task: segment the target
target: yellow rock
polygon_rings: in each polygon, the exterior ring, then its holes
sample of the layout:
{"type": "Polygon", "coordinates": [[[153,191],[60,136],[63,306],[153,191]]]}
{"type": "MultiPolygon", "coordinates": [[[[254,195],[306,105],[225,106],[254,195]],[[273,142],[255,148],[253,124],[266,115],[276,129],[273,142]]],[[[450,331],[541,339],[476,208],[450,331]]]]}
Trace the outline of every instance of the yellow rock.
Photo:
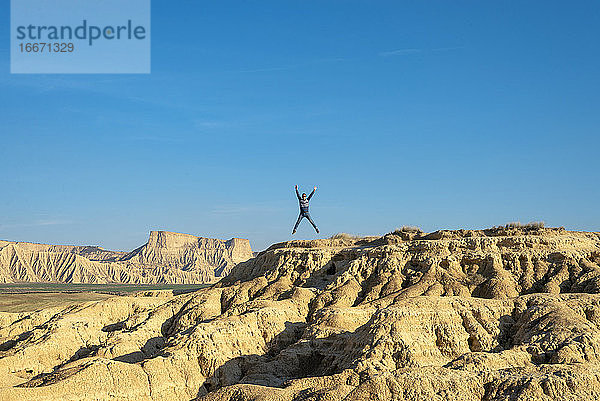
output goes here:
{"type": "MultiPolygon", "coordinates": [[[[229,275],[211,287],[179,296],[145,293],[25,314],[0,314],[0,400],[281,400],[567,400],[600,399],[600,234],[556,229],[493,229],[386,235],[380,238],[297,241],[277,244],[252,259],[238,264],[229,275]]],[[[152,257],[150,251],[135,256],[139,262],[152,257]]],[[[161,235],[152,240],[160,247],[161,235]]]]}
{"type": "Polygon", "coordinates": [[[226,241],[163,231],[151,231],[148,242],[130,253],[110,251],[95,246],[69,246],[0,241],[0,283],[25,282],[105,283],[211,283],[226,275],[235,264],[251,259],[253,254],[248,240],[236,238],[226,241]]]}

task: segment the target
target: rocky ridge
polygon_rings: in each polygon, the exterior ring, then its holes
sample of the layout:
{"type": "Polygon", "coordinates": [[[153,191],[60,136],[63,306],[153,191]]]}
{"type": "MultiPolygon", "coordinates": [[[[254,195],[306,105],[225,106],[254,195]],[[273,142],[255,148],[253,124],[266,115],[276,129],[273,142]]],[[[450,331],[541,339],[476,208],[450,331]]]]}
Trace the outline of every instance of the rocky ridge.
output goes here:
{"type": "Polygon", "coordinates": [[[228,276],[210,288],[183,295],[121,297],[35,313],[0,315],[0,372],[8,372],[0,387],[0,400],[53,399],[66,394],[70,399],[187,400],[487,400],[561,400],[600,399],[600,234],[540,228],[533,230],[509,229],[441,231],[429,234],[396,232],[379,238],[294,241],[278,244],[235,267],[228,276]]]}
{"type": "Polygon", "coordinates": [[[248,260],[253,254],[248,240],[235,238],[226,241],[163,231],[151,231],[148,242],[130,253],[111,251],[92,246],[74,246],[50,245],[19,242],[0,241],[0,283],[21,282],[107,283],[210,283],[227,274],[233,266],[242,261],[248,260]]]}

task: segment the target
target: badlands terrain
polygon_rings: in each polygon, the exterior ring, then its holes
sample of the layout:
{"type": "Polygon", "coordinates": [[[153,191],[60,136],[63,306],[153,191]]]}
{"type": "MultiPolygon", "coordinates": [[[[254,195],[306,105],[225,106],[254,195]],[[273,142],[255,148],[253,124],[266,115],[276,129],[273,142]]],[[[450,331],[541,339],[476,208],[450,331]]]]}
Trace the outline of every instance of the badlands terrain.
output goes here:
{"type": "Polygon", "coordinates": [[[0,283],[27,282],[100,283],[135,283],[142,284],[165,283],[211,283],[226,275],[237,263],[250,259],[253,254],[248,240],[236,238],[226,241],[164,231],[151,231],[148,243],[128,253],[105,250],[94,246],[76,246],[50,245],[21,242],[0,241],[0,283]]]}
{"type": "Polygon", "coordinates": [[[428,234],[407,230],[376,237],[357,239],[345,235],[334,239],[282,242],[233,268],[229,274],[214,285],[192,293],[174,296],[169,292],[145,292],[30,312],[0,314],[0,400],[278,400],[282,401],[321,400],[600,400],[600,233],[570,232],[560,228],[502,228],[483,230],[440,231],[428,234]]]}

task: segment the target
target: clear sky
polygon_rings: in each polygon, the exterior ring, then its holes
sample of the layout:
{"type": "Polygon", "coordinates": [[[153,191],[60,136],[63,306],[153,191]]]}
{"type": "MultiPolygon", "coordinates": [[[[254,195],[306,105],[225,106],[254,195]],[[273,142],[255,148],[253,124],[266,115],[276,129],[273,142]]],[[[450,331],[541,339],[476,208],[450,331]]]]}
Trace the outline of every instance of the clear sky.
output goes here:
{"type": "MultiPolygon", "coordinates": [[[[152,73],[148,75],[11,75],[9,55],[9,1],[1,2],[0,37],[0,238],[9,240],[94,245],[126,251],[145,243],[149,230],[161,229],[217,238],[245,237],[258,250],[289,238],[299,209],[293,190],[294,183],[306,191],[319,186],[310,210],[324,237],[339,232],[379,235],[402,225],[417,225],[428,231],[445,228],[482,228],[514,221],[544,220],[547,225],[583,230],[600,230],[600,4],[596,1],[305,1],[152,1],[152,73]]],[[[317,237],[305,220],[296,234],[300,239],[317,237]]]]}

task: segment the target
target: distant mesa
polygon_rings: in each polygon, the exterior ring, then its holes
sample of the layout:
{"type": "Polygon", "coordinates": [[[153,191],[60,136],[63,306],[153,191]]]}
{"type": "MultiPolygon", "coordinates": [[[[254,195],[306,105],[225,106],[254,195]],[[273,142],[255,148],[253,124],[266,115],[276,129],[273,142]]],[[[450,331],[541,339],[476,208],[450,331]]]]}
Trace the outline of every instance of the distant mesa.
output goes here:
{"type": "Polygon", "coordinates": [[[211,283],[228,274],[234,265],[254,257],[248,239],[233,238],[226,240],[198,237],[193,235],[163,231],[151,231],[147,243],[129,253],[106,250],[95,246],[75,246],[39,244],[24,242],[0,241],[0,283],[23,282],[105,283],[153,284],[158,283],[211,283]]]}

